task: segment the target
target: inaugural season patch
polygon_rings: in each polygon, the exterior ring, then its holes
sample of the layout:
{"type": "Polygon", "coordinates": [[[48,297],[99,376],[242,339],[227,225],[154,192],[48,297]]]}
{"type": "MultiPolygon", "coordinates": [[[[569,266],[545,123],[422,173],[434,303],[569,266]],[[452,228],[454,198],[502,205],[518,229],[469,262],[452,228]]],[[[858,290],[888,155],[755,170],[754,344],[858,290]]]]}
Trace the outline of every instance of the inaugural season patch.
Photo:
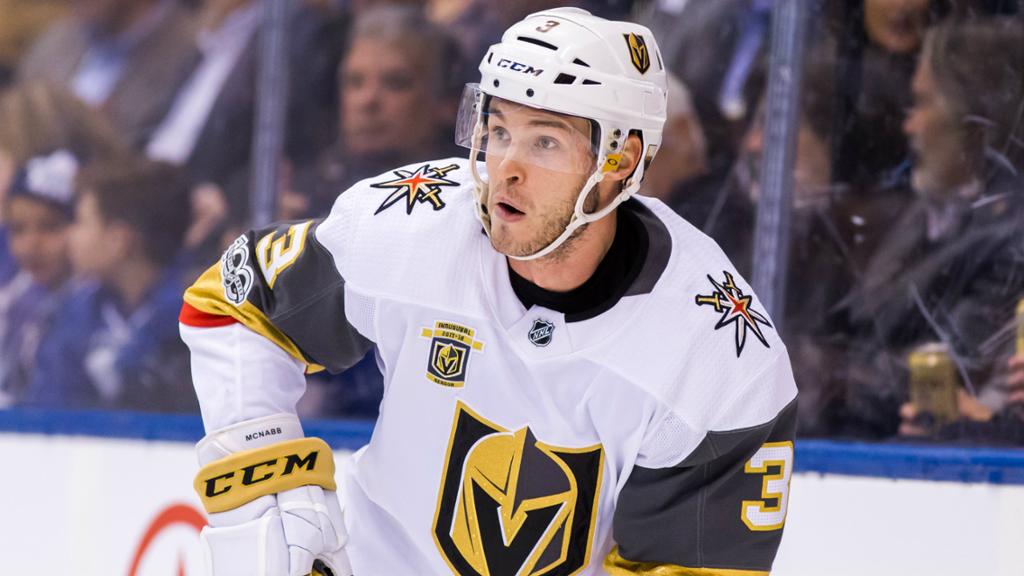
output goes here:
{"type": "Polygon", "coordinates": [[[736,354],[738,358],[744,349],[748,328],[765,347],[769,346],[760,326],[772,327],[767,318],[760,312],[753,309],[752,304],[752,297],[743,293],[736,285],[733,277],[729,272],[723,271],[725,279],[721,284],[708,274],[707,278],[715,289],[710,295],[696,295],[696,304],[700,306],[712,306],[715,311],[722,314],[715,327],[716,331],[730,324],[735,324],[735,336],[736,354]]]}
{"type": "Polygon", "coordinates": [[[460,401],[457,406],[444,467],[433,528],[435,542],[453,573],[468,576],[474,575],[568,576],[577,573],[587,565],[591,552],[603,466],[603,449],[600,444],[579,448],[564,448],[540,442],[528,426],[512,431],[488,421],[460,401]]]}
{"type": "Polygon", "coordinates": [[[398,170],[393,171],[397,178],[390,180],[371,184],[372,188],[387,189],[392,190],[375,212],[376,215],[405,199],[406,214],[411,214],[417,203],[426,203],[431,205],[435,211],[440,210],[446,206],[440,195],[444,186],[458,186],[460,183],[447,179],[445,176],[458,168],[457,163],[438,168],[425,164],[414,171],[398,170]]]}
{"type": "Polygon", "coordinates": [[[434,383],[451,387],[460,387],[464,385],[470,356],[472,351],[483,352],[484,343],[474,339],[475,331],[471,328],[453,322],[437,321],[433,329],[422,328],[421,337],[431,339],[426,378],[434,383]]]}

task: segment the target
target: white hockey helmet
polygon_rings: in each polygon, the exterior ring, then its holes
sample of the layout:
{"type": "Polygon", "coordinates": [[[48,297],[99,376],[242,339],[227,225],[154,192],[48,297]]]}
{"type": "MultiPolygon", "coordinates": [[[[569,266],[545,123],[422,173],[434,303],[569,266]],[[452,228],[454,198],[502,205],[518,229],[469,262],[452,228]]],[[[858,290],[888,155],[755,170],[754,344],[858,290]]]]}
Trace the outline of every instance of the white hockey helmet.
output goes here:
{"type": "Polygon", "coordinates": [[[565,231],[548,246],[529,256],[512,258],[530,260],[550,254],[581,226],[606,216],[619,204],[637,192],[645,171],[659,148],[666,115],[667,93],[666,75],[657,44],[649,28],[630,22],[604,20],[578,8],[558,8],[532,14],[509,28],[498,43],[490,48],[480,64],[481,82],[466,87],[457,123],[456,142],[470,148],[471,170],[476,181],[477,213],[486,231],[491,233],[487,209],[488,187],[477,171],[476,160],[485,147],[486,113],[490,98],[495,97],[530,107],[588,119],[596,129],[591,136],[595,163],[587,168],[591,175],[579,192],[574,213],[565,231]],[[584,211],[585,198],[606,172],[616,169],[621,158],[621,150],[629,134],[637,134],[641,139],[643,156],[634,171],[623,183],[621,192],[603,209],[589,214],[584,211]]]}

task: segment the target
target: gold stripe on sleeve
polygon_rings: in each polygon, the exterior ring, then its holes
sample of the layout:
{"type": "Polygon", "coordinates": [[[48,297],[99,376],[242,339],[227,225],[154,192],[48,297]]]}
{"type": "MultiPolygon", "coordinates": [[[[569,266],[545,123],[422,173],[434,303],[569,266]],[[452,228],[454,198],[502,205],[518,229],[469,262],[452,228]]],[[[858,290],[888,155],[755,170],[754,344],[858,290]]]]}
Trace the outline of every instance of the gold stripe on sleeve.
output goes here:
{"type": "Polygon", "coordinates": [[[627,560],[620,555],[617,546],[605,557],[604,568],[610,576],[769,576],[769,572],[765,571],[707,568],[692,568],[675,565],[649,562],[635,562],[627,560]]]}
{"type": "Polygon", "coordinates": [[[294,342],[271,322],[260,309],[247,301],[237,306],[224,299],[219,261],[206,270],[184,294],[184,301],[198,310],[210,314],[233,317],[242,324],[273,342],[293,357],[306,364],[306,373],[310,374],[324,370],[323,366],[310,362],[302,353],[294,342]]]}

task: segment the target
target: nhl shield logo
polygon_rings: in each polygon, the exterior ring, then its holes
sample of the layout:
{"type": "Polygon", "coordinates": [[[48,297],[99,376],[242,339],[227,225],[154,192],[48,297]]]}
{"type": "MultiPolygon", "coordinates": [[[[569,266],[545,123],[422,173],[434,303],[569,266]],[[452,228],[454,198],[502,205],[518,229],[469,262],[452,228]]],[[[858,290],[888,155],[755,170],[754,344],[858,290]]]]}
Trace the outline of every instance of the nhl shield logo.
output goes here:
{"type": "Polygon", "coordinates": [[[554,324],[549,321],[542,319],[536,319],[533,323],[528,335],[530,342],[539,347],[546,347],[552,340],[553,332],[555,328],[554,324]]]}
{"type": "Polygon", "coordinates": [[[459,401],[457,406],[445,461],[433,526],[434,542],[453,573],[468,576],[501,575],[548,576],[577,574],[588,564],[593,544],[595,520],[601,487],[604,453],[601,444],[584,447],[558,447],[539,440],[528,425],[513,431],[490,422],[459,401]]]}
{"type": "Polygon", "coordinates": [[[451,322],[440,322],[435,322],[434,329],[422,328],[421,337],[431,339],[430,352],[427,368],[426,378],[434,383],[450,387],[461,387],[465,384],[466,373],[471,352],[481,352],[484,346],[483,342],[474,340],[475,331],[471,328],[451,322]]]}
{"type": "Polygon", "coordinates": [[[633,33],[624,34],[629,50],[631,61],[636,69],[642,74],[646,73],[650,66],[650,56],[648,48],[644,39],[641,35],[633,33]]]}

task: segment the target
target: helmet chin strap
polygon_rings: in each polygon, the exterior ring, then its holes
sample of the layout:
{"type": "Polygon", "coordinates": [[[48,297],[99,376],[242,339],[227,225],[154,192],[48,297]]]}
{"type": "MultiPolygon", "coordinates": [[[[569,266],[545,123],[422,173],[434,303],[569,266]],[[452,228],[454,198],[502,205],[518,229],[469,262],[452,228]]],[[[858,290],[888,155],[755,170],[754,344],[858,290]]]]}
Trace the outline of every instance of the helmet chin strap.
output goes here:
{"type": "Polygon", "coordinates": [[[592,214],[587,214],[584,210],[584,205],[589,194],[599,182],[603,180],[604,174],[598,170],[590,176],[579,193],[572,217],[563,232],[545,247],[532,254],[524,256],[506,255],[510,258],[519,261],[529,261],[539,259],[549,255],[563,245],[578,229],[587,224],[601,219],[609,214],[627,197],[620,194],[610,202],[608,206],[592,214]]]}

